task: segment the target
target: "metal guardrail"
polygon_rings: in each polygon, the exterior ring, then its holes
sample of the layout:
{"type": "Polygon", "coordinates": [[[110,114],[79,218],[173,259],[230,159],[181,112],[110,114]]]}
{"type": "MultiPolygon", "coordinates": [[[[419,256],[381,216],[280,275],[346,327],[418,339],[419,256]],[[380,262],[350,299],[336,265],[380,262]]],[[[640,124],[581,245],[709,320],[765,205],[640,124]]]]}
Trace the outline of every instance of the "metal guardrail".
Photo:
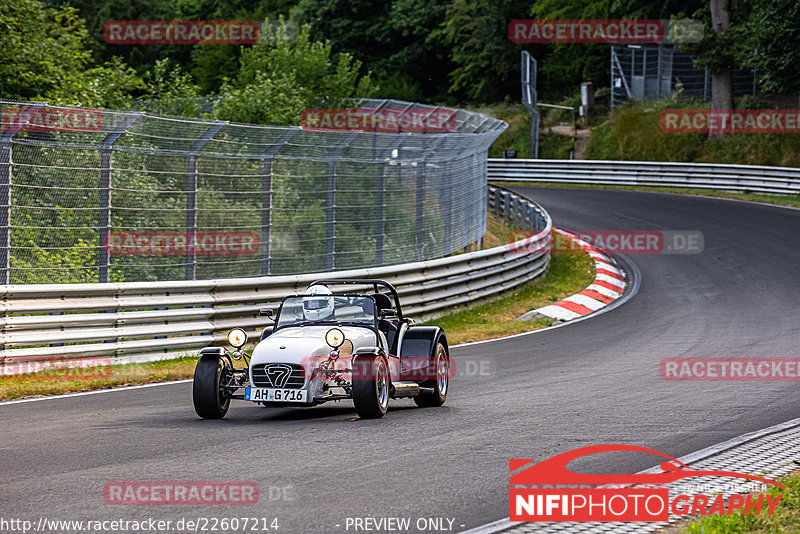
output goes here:
{"type": "Polygon", "coordinates": [[[0,361],[5,365],[65,358],[124,357],[128,360],[152,360],[224,341],[226,330],[236,326],[244,328],[255,337],[272,321],[258,315],[259,308],[276,308],[283,296],[303,291],[311,281],[326,278],[384,278],[396,286],[407,315],[414,317],[428,317],[457,305],[469,303],[514,287],[541,275],[549,265],[549,244],[552,222],[546,211],[537,204],[500,188],[489,186],[488,208],[521,228],[538,231],[522,245],[542,242],[542,252],[520,254],[519,250],[531,250],[529,246],[514,248],[508,245],[431,260],[392,266],[300,275],[193,281],[27,285],[0,285],[2,296],[2,347],[0,361]]]}
{"type": "Polygon", "coordinates": [[[800,194],[800,169],[783,167],[693,163],[673,163],[633,161],[569,160],[530,160],[490,159],[488,163],[488,179],[495,181],[524,182],[579,183],[609,185],[633,185],[681,187],[778,194],[800,194]]]}

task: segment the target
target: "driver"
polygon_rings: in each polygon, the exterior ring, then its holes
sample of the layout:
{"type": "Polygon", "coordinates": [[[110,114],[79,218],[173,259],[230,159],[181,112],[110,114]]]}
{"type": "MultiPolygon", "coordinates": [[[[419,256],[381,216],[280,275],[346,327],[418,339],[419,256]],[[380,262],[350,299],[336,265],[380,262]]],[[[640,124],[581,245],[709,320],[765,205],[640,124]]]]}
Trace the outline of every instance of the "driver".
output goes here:
{"type": "Polygon", "coordinates": [[[321,285],[314,285],[309,288],[306,294],[303,298],[303,308],[304,318],[309,321],[330,321],[335,320],[334,315],[334,299],[329,288],[321,285]]]}

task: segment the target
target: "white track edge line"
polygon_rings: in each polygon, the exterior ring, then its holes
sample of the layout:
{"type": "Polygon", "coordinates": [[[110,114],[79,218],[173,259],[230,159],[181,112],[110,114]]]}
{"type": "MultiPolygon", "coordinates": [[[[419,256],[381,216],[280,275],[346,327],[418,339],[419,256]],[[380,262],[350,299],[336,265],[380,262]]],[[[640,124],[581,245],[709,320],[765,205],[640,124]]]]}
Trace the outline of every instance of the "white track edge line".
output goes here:
{"type": "Polygon", "coordinates": [[[162,382],[156,382],[144,384],[96,390],[47,396],[16,399],[0,402],[0,406],[5,405],[24,403],[48,400],[91,395],[106,393],[161,386],[178,384],[192,382],[192,378],[172,381],[162,382]]]}

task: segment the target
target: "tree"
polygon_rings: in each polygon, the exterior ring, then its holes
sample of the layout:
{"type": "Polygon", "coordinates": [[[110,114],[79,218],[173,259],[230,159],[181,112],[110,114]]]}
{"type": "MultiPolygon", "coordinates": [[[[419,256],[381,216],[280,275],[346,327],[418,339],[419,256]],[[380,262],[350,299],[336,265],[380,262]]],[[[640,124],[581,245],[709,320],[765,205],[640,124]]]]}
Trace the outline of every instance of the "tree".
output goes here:
{"type": "Polygon", "coordinates": [[[337,62],[331,58],[331,44],[311,40],[308,26],[302,27],[295,37],[285,23],[271,41],[258,43],[241,51],[241,64],[236,78],[223,86],[222,92],[223,100],[215,111],[217,119],[275,125],[296,125],[304,108],[325,106],[336,107],[355,97],[369,97],[375,92],[376,86],[369,75],[362,76],[359,72],[361,64],[346,53],[339,54],[337,62]]]}
{"type": "MultiPolygon", "coordinates": [[[[730,27],[730,11],[726,0],[710,0],[710,14],[712,30],[714,33],[712,38],[717,41],[717,49],[721,51],[721,61],[717,62],[711,70],[712,90],[712,110],[728,110],[733,109],[733,60],[729,43],[725,37],[730,27]]],[[[709,131],[709,137],[723,137],[722,131],[709,131]]]]}
{"type": "Polygon", "coordinates": [[[750,18],[736,31],[736,42],[741,42],[739,56],[741,62],[757,71],[761,90],[765,92],[792,93],[800,93],[800,77],[796,74],[800,63],[800,4],[795,0],[758,0],[753,4],[750,18]]]}
{"type": "Polygon", "coordinates": [[[449,56],[455,67],[450,73],[451,86],[450,92],[462,95],[474,101],[488,102],[501,100],[509,94],[519,94],[519,55],[522,48],[508,39],[507,27],[510,20],[524,17],[531,3],[519,0],[454,0],[448,10],[443,25],[431,37],[449,48],[449,56]]]}
{"type": "Polygon", "coordinates": [[[83,22],[73,8],[46,8],[37,0],[0,0],[0,88],[0,93],[4,98],[21,99],[43,98],[58,88],[66,90],[78,88],[83,73],[90,61],[90,53],[84,46],[88,34],[83,22]]]}
{"type": "Polygon", "coordinates": [[[396,0],[389,2],[382,0],[301,0],[292,11],[292,20],[299,24],[309,24],[312,39],[330,41],[333,54],[348,53],[362,61],[365,69],[373,73],[381,86],[385,85],[384,96],[406,98],[415,96],[440,98],[447,93],[449,72],[451,68],[446,47],[428,36],[444,21],[449,2],[445,0],[396,0]]]}

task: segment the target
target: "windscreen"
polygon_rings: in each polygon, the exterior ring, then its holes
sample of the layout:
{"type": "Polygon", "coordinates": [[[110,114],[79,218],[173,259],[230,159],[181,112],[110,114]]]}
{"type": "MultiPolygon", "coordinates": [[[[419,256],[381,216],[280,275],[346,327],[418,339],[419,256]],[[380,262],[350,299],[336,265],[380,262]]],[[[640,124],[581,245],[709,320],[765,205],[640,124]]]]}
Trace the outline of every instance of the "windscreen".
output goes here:
{"type": "Polygon", "coordinates": [[[276,329],[289,326],[302,326],[318,324],[359,324],[374,327],[376,322],[374,301],[366,296],[316,295],[301,295],[288,297],[283,301],[282,306],[276,319],[276,329]]]}

